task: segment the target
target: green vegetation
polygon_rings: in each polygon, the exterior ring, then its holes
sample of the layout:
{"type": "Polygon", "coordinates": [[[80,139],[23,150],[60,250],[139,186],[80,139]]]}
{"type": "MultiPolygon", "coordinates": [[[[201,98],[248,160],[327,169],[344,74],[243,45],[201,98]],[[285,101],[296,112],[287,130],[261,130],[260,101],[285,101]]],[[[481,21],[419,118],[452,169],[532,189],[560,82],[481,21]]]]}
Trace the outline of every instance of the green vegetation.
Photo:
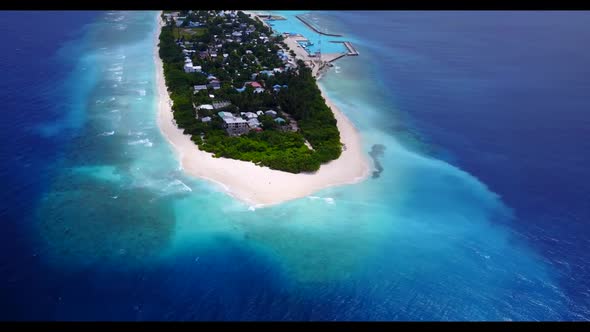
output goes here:
{"type": "Polygon", "coordinates": [[[193,36],[198,37],[205,35],[207,33],[207,29],[205,28],[199,27],[197,28],[182,28],[174,29],[173,31],[175,40],[176,39],[187,39],[187,40],[193,37],[193,36]]]}
{"type": "Polygon", "coordinates": [[[285,64],[278,56],[280,38],[271,35],[272,31],[260,22],[252,19],[242,12],[238,12],[238,22],[255,31],[241,36],[241,42],[228,42],[215,37],[236,31],[241,24],[234,22],[229,24],[225,19],[208,11],[193,11],[192,13],[180,12],[192,21],[201,23],[202,27],[188,29],[171,25],[163,27],[160,36],[159,52],[163,62],[165,79],[173,104],[174,117],[178,126],[203,150],[212,153],[217,157],[223,157],[253,162],[274,169],[295,173],[317,171],[322,163],[338,158],[342,151],[339,132],[333,114],[323,99],[309,68],[299,61],[295,68],[271,75],[259,74],[260,71],[281,67],[285,64]],[[273,109],[288,123],[280,125],[271,117],[264,115],[259,118],[263,131],[251,131],[240,136],[229,136],[222,127],[223,123],[217,112],[221,110],[235,113],[264,111],[273,109]],[[183,69],[184,61],[183,48],[176,43],[187,42],[195,51],[191,58],[194,65],[202,67],[204,73],[185,73],[183,69]],[[206,75],[213,75],[221,82],[221,88],[216,90],[211,88],[194,93],[193,86],[207,84],[210,80],[206,75]],[[211,110],[203,109],[195,110],[195,106],[228,100],[232,104],[222,109],[211,110]],[[258,74],[255,81],[265,88],[264,93],[255,93],[251,86],[247,85],[242,93],[235,88],[242,88],[246,82],[250,82],[253,74],[258,74]],[[203,57],[198,53],[208,50],[210,55],[213,50],[218,53],[217,57],[207,56],[203,57]],[[300,129],[295,131],[288,125],[294,120],[300,129]],[[288,86],[276,91],[272,88],[275,84],[288,86]],[[269,42],[260,42],[260,36],[269,36],[269,42]],[[198,30],[200,33],[186,34],[185,30],[198,30]],[[212,117],[210,122],[200,121],[205,116],[212,117]],[[306,140],[312,145],[312,151],[305,144],[306,140]],[[213,100],[209,94],[214,94],[213,100]]]}

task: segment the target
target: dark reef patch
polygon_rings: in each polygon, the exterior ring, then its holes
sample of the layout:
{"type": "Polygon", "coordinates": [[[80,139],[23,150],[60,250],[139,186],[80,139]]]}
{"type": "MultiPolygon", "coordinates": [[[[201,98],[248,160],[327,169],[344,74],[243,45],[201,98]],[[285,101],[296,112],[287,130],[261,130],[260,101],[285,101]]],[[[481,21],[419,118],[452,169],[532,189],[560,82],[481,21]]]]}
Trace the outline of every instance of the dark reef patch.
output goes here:
{"type": "Polygon", "coordinates": [[[378,178],[383,171],[383,167],[380,162],[379,159],[383,154],[386,148],[384,145],[378,144],[374,144],[376,145],[373,145],[369,154],[373,160],[375,167],[376,171],[373,171],[372,177],[373,179],[378,178]]]}

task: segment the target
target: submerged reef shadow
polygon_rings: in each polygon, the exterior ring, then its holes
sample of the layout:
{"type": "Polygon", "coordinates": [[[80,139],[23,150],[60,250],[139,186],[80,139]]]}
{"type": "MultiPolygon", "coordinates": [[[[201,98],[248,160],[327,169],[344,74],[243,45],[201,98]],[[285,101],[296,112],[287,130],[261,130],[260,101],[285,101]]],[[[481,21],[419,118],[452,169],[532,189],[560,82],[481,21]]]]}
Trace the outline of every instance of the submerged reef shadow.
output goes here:
{"type": "Polygon", "coordinates": [[[373,160],[375,167],[376,170],[372,172],[372,178],[374,179],[379,178],[380,174],[382,173],[384,169],[381,163],[380,162],[379,158],[382,157],[386,148],[384,145],[380,144],[374,144],[371,149],[370,153],[369,154],[373,160]]]}

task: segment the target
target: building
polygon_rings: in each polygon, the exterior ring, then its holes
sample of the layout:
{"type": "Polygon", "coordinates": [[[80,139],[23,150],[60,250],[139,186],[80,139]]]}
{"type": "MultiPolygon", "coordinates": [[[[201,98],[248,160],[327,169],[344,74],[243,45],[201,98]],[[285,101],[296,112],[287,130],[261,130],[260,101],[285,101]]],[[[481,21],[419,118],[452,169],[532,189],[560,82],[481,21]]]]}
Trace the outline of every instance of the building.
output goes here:
{"type": "Polygon", "coordinates": [[[193,21],[189,22],[189,27],[194,28],[196,28],[201,26],[203,25],[199,22],[191,22],[193,21]]]}
{"type": "Polygon", "coordinates": [[[228,117],[233,117],[233,114],[228,112],[224,112],[222,111],[217,113],[219,117],[223,118],[228,117]]]}
{"type": "Polygon", "coordinates": [[[201,72],[202,68],[201,66],[194,66],[191,60],[190,59],[186,59],[189,61],[185,61],[184,68],[185,73],[201,72]]]}
{"type": "Polygon", "coordinates": [[[213,88],[211,89],[217,90],[221,88],[221,85],[219,81],[212,81],[206,86],[209,88],[213,88]]]}
{"type": "Polygon", "coordinates": [[[259,116],[265,115],[264,114],[264,112],[260,110],[255,113],[259,116]]]}
{"type": "Polygon", "coordinates": [[[265,91],[263,88],[256,88],[254,91],[254,93],[261,93],[265,91]]]}
{"type": "Polygon", "coordinates": [[[252,129],[260,127],[260,123],[258,119],[254,118],[247,120],[248,126],[252,129]]]}
{"type": "Polygon", "coordinates": [[[204,117],[200,120],[204,123],[206,123],[211,122],[211,117],[207,116],[208,117],[204,117]]]}
{"type": "Polygon", "coordinates": [[[216,109],[220,109],[231,105],[231,102],[227,101],[222,101],[220,102],[214,102],[213,104],[213,108],[216,109]]]}
{"type": "Polygon", "coordinates": [[[232,116],[230,117],[222,117],[223,123],[223,127],[230,136],[237,136],[248,132],[249,130],[248,122],[241,118],[232,116]]]}
{"type": "Polygon", "coordinates": [[[194,88],[194,92],[196,93],[203,90],[207,90],[207,86],[205,85],[195,85],[194,88]]]}
{"type": "Polygon", "coordinates": [[[282,119],[284,118],[278,117],[274,119],[275,122],[279,124],[283,124],[286,123],[286,120],[282,119]]]}
{"type": "Polygon", "coordinates": [[[269,110],[265,112],[263,112],[267,115],[273,117],[273,118],[277,116],[277,112],[273,110],[269,110]]]}
{"type": "Polygon", "coordinates": [[[212,110],[214,109],[213,105],[207,104],[203,104],[196,108],[200,110],[201,109],[212,110]]]}
{"type": "Polygon", "coordinates": [[[246,84],[250,85],[254,88],[257,89],[255,88],[260,88],[263,86],[259,83],[254,81],[255,82],[247,82],[246,84]]]}
{"type": "Polygon", "coordinates": [[[247,118],[248,119],[254,119],[258,117],[259,116],[255,113],[251,112],[242,112],[242,116],[247,118]]]}

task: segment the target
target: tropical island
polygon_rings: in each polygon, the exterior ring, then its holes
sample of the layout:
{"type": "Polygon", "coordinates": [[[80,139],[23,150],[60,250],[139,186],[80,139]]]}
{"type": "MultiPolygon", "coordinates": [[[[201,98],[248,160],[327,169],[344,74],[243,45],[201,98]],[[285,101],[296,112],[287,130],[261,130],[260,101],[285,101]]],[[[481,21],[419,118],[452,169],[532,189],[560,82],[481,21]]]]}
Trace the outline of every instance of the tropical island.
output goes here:
{"type": "MultiPolygon", "coordinates": [[[[177,152],[183,172],[215,182],[231,195],[254,206],[269,205],[305,196],[327,187],[358,182],[368,177],[370,170],[368,158],[362,146],[359,133],[350,121],[327,96],[317,81],[330,65],[329,61],[321,61],[303,47],[297,47],[304,39],[302,35],[274,34],[269,25],[256,14],[243,11],[164,11],[157,16],[159,28],[154,40],[154,55],[158,93],[158,125],[163,135],[177,152]]],[[[347,54],[327,55],[331,62],[347,54]]]]}
{"type": "Polygon", "coordinates": [[[178,126],[204,151],[211,152],[214,156],[248,161],[274,169],[294,173],[317,171],[322,164],[338,158],[342,151],[340,136],[333,113],[324,100],[309,67],[301,60],[296,60],[295,53],[284,43],[282,35],[276,35],[260,21],[241,11],[182,11],[175,14],[163,12],[162,17],[167,23],[162,29],[160,36],[160,56],[163,61],[165,79],[173,104],[174,118],[178,126]]]}

